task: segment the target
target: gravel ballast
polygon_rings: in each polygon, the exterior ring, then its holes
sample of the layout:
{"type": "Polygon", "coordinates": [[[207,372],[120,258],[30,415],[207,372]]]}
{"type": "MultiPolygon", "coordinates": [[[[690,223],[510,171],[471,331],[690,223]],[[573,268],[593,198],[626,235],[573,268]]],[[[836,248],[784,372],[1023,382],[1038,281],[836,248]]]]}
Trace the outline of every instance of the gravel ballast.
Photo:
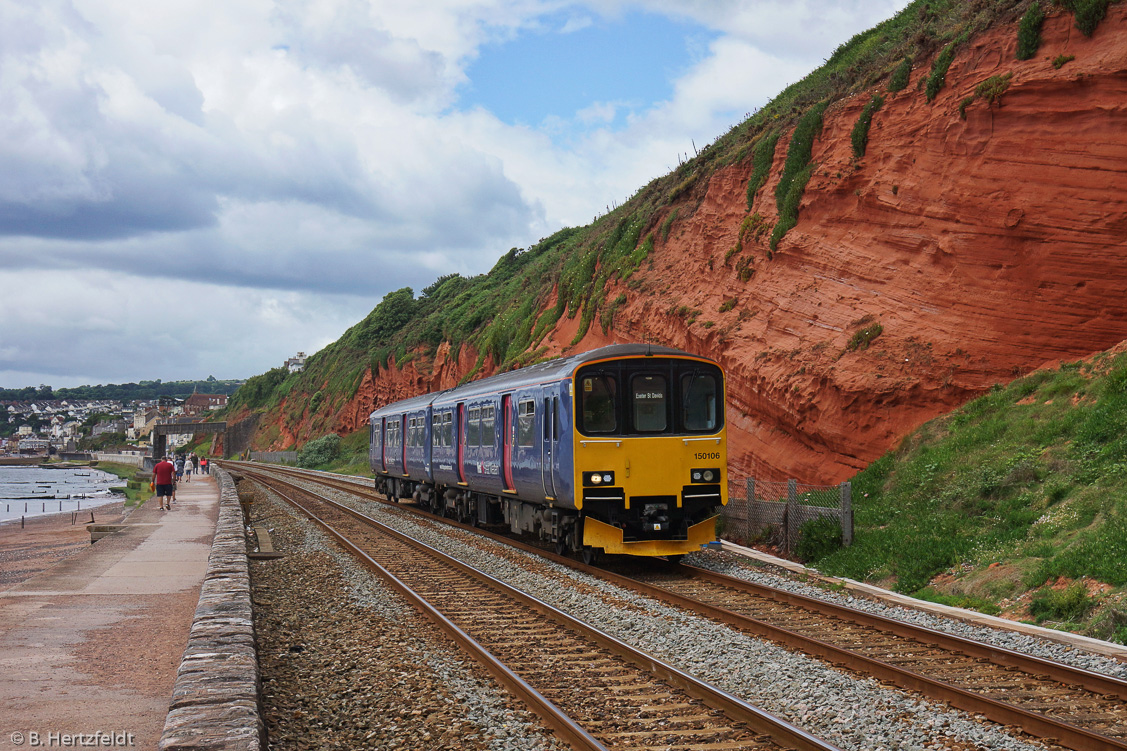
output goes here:
{"type": "Polygon", "coordinates": [[[291,512],[268,491],[258,491],[253,515],[267,525],[275,545],[285,558],[251,562],[262,685],[262,701],[270,749],[302,749],[463,749],[474,751],[560,751],[566,747],[545,730],[523,704],[508,695],[423,616],[344,552],[310,522],[290,516],[291,512]]]}
{"type": "Polygon", "coordinates": [[[487,540],[463,532],[410,518],[394,509],[322,488],[321,492],[444,551],[627,642],[842,747],[850,749],[1043,749],[1037,741],[1017,739],[996,724],[976,720],[964,713],[841,671],[817,660],[789,652],[777,646],[590,577],[487,540]]]}
{"type": "Polygon", "coordinates": [[[702,551],[686,559],[686,563],[752,582],[831,602],[854,609],[875,614],[1038,657],[1127,680],[1127,664],[1071,646],[1026,634],[983,626],[910,608],[892,605],[831,590],[800,581],[790,577],[764,571],[741,557],[719,551],[702,551]]]}

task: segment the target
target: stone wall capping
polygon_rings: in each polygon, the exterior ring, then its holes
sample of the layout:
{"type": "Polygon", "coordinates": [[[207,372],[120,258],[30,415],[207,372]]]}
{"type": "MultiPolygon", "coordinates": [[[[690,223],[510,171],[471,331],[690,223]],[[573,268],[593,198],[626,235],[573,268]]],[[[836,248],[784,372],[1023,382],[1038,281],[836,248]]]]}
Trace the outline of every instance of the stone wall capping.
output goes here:
{"type": "Polygon", "coordinates": [[[243,516],[234,485],[228,473],[217,466],[212,471],[219,486],[220,498],[219,516],[210,556],[188,642],[180,665],[159,747],[163,751],[260,751],[265,748],[265,732],[259,702],[259,677],[243,516]]]}

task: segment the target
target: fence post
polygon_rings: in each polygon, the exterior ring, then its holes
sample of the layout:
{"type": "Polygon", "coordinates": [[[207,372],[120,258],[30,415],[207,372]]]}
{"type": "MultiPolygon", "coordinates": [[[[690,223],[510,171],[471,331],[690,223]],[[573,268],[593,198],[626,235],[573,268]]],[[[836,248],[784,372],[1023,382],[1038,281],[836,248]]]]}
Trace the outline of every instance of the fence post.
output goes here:
{"type": "Polygon", "coordinates": [[[746,480],[745,526],[744,544],[750,546],[751,536],[751,528],[752,526],[751,517],[753,505],[755,498],[755,479],[749,476],[746,480]]]}
{"type": "Polygon", "coordinates": [[[796,542],[797,530],[793,528],[797,520],[797,483],[796,479],[792,478],[787,481],[787,497],[786,508],[784,518],[784,550],[789,555],[792,551],[796,542]]]}
{"type": "Polygon", "coordinates": [[[842,532],[843,536],[842,541],[845,547],[851,546],[853,539],[853,513],[851,499],[851,483],[847,481],[841,484],[841,510],[842,532]]]}

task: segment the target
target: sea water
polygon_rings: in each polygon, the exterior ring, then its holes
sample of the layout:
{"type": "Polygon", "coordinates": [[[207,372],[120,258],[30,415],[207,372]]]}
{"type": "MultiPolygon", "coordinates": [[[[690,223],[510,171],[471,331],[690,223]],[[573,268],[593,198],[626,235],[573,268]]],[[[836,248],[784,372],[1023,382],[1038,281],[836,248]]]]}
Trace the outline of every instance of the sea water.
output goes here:
{"type": "Polygon", "coordinates": [[[111,493],[110,488],[124,486],[126,481],[117,476],[92,467],[79,467],[60,469],[45,469],[34,466],[0,466],[0,522],[54,513],[82,511],[122,500],[123,495],[111,493]]]}

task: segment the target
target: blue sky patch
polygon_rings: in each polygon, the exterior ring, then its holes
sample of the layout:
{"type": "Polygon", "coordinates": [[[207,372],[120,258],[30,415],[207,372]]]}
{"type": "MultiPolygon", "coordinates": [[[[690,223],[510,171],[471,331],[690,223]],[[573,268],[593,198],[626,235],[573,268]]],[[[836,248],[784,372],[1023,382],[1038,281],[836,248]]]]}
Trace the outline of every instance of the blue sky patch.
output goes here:
{"type": "Polygon", "coordinates": [[[536,126],[553,117],[572,122],[577,113],[596,104],[615,104],[614,110],[605,110],[595,126],[621,126],[629,112],[645,109],[672,96],[674,80],[688,70],[715,34],[702,26],[655,15],[633,12],[613,20],[594,17],[585,25],[575,23],[574,15],[563,13],[543,18],[540,28],[523,30],[516,38],[480,48],[480,56],[466,71],[471,82],[461,90],[461,107],[482,106],[506,123],[536,126]]]}

